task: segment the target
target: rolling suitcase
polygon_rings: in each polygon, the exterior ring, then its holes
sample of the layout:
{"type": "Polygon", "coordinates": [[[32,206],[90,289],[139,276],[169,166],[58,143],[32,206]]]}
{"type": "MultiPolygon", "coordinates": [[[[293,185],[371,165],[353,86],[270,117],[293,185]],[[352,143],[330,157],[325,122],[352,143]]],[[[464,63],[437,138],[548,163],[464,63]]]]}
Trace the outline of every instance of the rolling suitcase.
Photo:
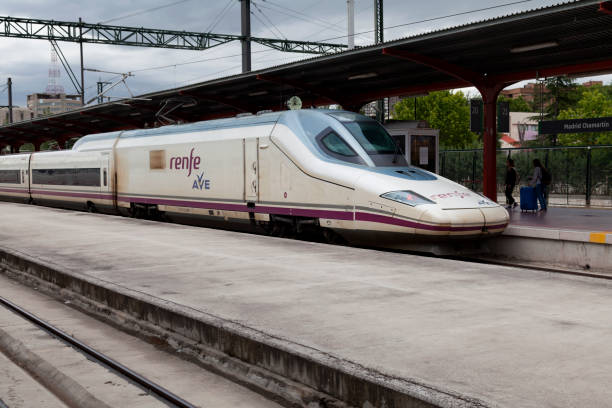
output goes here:
{"type": "Polygon", "coordinates": [[[537,211],[537,198],[535,188],[527,186],[520,187],[520,205],[521,211],[537,211]]]}

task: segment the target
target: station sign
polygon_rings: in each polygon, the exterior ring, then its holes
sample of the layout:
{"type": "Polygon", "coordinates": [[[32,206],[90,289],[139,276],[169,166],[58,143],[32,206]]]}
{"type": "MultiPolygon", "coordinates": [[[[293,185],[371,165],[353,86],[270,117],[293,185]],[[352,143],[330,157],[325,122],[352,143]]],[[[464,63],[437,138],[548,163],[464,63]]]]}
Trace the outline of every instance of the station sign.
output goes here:
{"type": "Polygon", "coordinates": [[[470,102],[470,130],[475,133],[482,133],[483,129],[483,104],[482,100],[478,99],[472,99],[470,102]]]}
{"type": "MultiPolygon", "coordinates": [[[[483,121],[483,101],[480,99],[472,99],[470,102],[470,130],[475,133],[482,133],[484,128],[483,121]]],[[[498,102],[497,107],[497,133],[506,133],[510,132],[510,107],[509,102],[498,102]]]]}
{"type": "Polygon", "coordinates": [[[507,101],[505,102],[498,102],[497,109],[497,133],[510,133],[510,105],[507,101]]]}
{"type": "Polygon", "coordinates": [[[547,121],[540,121],[538,126],[539,130],[539,134],[552,134],[571,133],[594,132],[601,132],[612,131],[612,117],[603,117],[601,118],[578,119],[547,121]]]}

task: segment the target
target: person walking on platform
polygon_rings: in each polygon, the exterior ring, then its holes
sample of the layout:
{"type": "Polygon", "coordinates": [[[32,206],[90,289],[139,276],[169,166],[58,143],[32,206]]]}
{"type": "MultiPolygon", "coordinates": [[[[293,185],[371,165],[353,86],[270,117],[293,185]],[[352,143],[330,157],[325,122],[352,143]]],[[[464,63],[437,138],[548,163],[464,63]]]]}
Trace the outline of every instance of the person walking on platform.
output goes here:
{"type": "Polygon", "coordinates": [[[505,192],[507,208],[509,209],[518,206],[512,195],[517,182],[518,177],[516,169],[514,167],[514,161],[512,158],[508,158],[506,162],[506,170],[507,168],[505,179],[505,192]]]}
{"type": "Polygon", "coordinates": [[[532,177],[530,181],[530,185],[535,187],[536,196],[540,204],[540,211],[547,211],[546,199],[545,201],[546,186],[543,180],[544,169],[539,159],[533,159],[534,172],[532,177]]]}

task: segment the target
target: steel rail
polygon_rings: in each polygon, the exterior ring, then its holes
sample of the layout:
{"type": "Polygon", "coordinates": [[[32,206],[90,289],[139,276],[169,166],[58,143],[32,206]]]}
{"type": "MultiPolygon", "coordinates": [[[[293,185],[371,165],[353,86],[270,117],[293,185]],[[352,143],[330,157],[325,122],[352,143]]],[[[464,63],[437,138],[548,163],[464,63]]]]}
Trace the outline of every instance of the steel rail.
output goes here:
{"type": "Polygon", "coordinates": [[[145,390],[172,406],[182,408],[195,408],[196,406],[186,401],[159,385],[151,381],[100,352],[90,347],[78,340],[8,300],[0,296],[0,304],[10,310],[48,332],[77,350],[85,354],[97,362],[106,366],[122,376],[132,381],[145,390]]]}
{"type": "Polygon", "coordinates": [[[455,260],[474,263],[494,265],[526,269],[545,272],[575,276],[594,278],[608,280],[612,280],[612,274],[608,274],[595,272],[591,272],[569,269],[558,268],[546,266],[533,265],[528,263],[515,262],[511,261],[496,260],[485,257],[474,257],[452,256],[446,258],[455,260]]]}
{"type": "Polygon", "coordinates": [[[574,276],[593,278],[607,280],[612,280],[612,274],[584,271],[574,269],[540,265],[536,265],[519,261],[501,260],[489,258],[486,254],[481,256],[475,255],[437,255],[432,253],[422,252],[415,250],[408,250],[384,248],[365,246],[352,246],[358,248],[362,248],[387,252],[406,254],[429,258],[444,259],[462,262],[501,266],[525,269],[535,271],[546,272],[574,276]]]}

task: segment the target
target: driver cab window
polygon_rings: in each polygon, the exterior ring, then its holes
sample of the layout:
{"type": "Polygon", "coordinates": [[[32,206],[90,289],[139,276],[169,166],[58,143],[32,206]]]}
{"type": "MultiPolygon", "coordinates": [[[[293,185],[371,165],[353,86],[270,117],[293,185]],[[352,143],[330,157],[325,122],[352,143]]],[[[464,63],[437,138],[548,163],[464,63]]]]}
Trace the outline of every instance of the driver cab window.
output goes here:
{"type": "Polygon", "coordinates": [[[322,150],[330,156],[340,160],[358,164],[363,164],[363,160],[359,156],[353,149],[342,137],[332,130],[328,128],[321,133],[316,139],[322,150]]]}
{"type": "Polygon", "coordinates": [[[344,156],[356,156],[355,152],[340,136],[333,132],[331,132],[320,139],[322,143],[329,151],[344,156]]]}

